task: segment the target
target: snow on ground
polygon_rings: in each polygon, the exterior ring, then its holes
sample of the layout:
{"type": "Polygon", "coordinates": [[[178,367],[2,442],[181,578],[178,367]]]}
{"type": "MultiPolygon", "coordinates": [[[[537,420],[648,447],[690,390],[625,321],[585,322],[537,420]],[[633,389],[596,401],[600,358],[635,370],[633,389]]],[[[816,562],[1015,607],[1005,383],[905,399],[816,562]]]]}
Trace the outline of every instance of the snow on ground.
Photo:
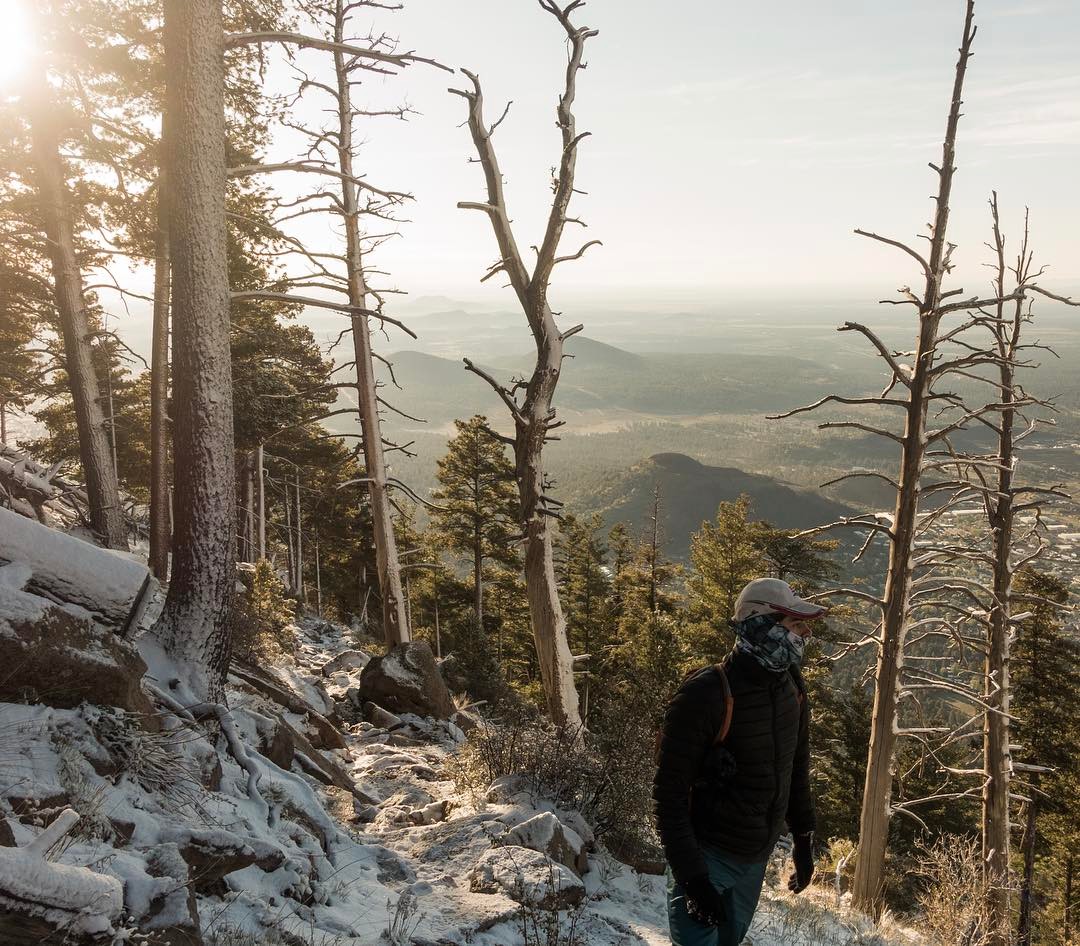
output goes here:
{"type": "MultiPolygon", "coordinates": [[[[9,816],[17,845],[27,846],[61,798],[81,811],[80,829],[58,856],[63,864],[89,868],[125,884],[125,906],[163,925],[182,923],[190,910],[184,881],[195,878],[198,910],[207,944],[273,943],[285,931],[288,943],[315,946],[523,946],[522,907],[509,896],[518,881],[534,890],[534,900],[581,901],[561,913],[564,928],[575,927],[577,946],[667,946],[664,878],[637,873],[598,848],[590,853],[581,891],[572,872],[527,849],[547,846],[558,832],[573,853],[592,835],[580,816],[515,790],[514,780],[504,780],[479,802],[456,790],[445,765],[465,737],[456,726],[407,715],[388,730],[360,721],[344,724],[345,748],[324,752],[349,773],[368,802],[312,781],[295,764],[289,772],[258,756],[265,807],[248,795],[246,774],[226,752],[184,727],[148,736],[94,706],[68,710],[0,704],[0,732],[7,736],[0,762],[0,790],[7,812],[19,806],[24,824],[9,816]],[[216,876],[213,864],[234,857],[249,866],[216,876]],[[199,850],[213,852],[201,876],[196,871],[199,850]]],[[[903,929],[881,930],[835,905],[832,890],[816,889],[797,898],[770,888],[746,943],[750,946],[890,946],[922,942],[903,929]]],[[[333,658],[354,646],[344,629],[310,619],[301,622],[296,664],[275,668],[277,678],[327,716],[348,703],[360,676],[359,659],[345,659],[326,677],[321,670],[333,658]]],[[[302,731],[304,717],[268,705],[266,696],[237,683],[228,695],[243,739],[259,738],[252,721],[278,713],[302,731]]]]}

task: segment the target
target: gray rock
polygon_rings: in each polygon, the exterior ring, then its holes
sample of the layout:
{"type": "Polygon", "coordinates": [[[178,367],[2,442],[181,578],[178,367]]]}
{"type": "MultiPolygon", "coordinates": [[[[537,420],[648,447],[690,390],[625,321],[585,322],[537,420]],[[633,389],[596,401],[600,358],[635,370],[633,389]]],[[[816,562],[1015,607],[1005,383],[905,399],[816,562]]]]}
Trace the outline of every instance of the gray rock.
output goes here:
{"type": "Polygon", "coordinates": [[[570,869],[580,876],[589,870],[586,842],[578,833],[565,825],[551,812],[542,812],[509,829],[506,839],[509,843],[525,847],[546,854],[554,860],[570,869]]]}
{"type": "Polygon", "coordinates": [[[371,701],[396,714],[409,713],[441,719],[451,718],[455,710],[450,694],[436,664],[432,651],[425,642],[415,641],[392,648],[385,656],[372,658],[362,672],[359,685],[361,698],[371,701]]]}
{"type": "Polygon", "coordinates": [[[481,893],[502,893],[519,903],[532,905],[542,909],[567,909],[580,903],[586,894],[584,884],[571,870],[544,854],[519,846],[507,845],[486,851],[469,874],[470,890],[481,893]]]}
{"type": "Polygon", "coordinates": [[[359,650],[347,650],[340,653],[323,665],[320,671],[324,677],[330,677],[340,671],[363,669],[371,659],[369,655],[359,650]]]}

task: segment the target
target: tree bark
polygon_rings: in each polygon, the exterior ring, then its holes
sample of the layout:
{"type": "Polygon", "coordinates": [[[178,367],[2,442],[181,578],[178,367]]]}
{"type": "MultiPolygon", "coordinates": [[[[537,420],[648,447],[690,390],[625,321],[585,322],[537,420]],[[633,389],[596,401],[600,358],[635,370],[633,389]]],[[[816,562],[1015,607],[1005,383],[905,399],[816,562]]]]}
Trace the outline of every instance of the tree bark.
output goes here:
{"type": "Polygon", "coordinates": [[[295,561],[296,573],[295,586],[298,600],[303,604],[305,597],[303,570],[302,516],[299,468],[295,472],[296,531],[296,557],[295,561]]]}
{"type": "Polygon", "coordinates": [[[260,444],[256,450],[256,490],[258,511],[257,516],[257,550],[258,560],[266,559],[266,507],[265,488],[264,447],[260,444]]]}
{"type": "Polygon", "coordinates": [[[882,905],[885,859],[890,818],[897,733],[899,684],[904,658],[904,643],[911,586],[912,561],[921,487],[921,469],[926,447],[926,418],[941,311],[943,283],[949,263],[947,229],[963,83],[972,40],[974,1],[968,0],[963,39],[957,64],[940,168],[930,255],[925,272],[926,284],[919,310],[920,324],[912,376],[904,382],[909,389],[901,448],[900,474],[886,582],[869,751],[860,820],[860,831],[852,893],[855,908],[877,915],[882,905]]]}
{"type": "Polygon", "coordinates": [[[225,204],[225,124],[223,94],[223,32],[220,0],[166,0],[164,29],[167,88],[166,160],[173,180],[169,202],[174,352],[174,545],[171,581],[165,607],[155,629],[166,651],[185,666],[191,687],[217,697],[224,687],[230,656],[229,614],[235,579],[235,469],[229,328],[230,324],[225,204]]]}
{"type": "MultiPolygon", "coordinates": [[[[389,646],[409,642],[411,638],[392,517],[380,423],[368,316],[355,311],[351,316],[358,403],[368,490],[372,513],[374,538],[385,640],[389,646]]],[[[339,48],[334,53],[339,123],[337,142],[344,214],[349,301],[350,305],[366,308],[368,293],[360,235],[358,198],[353,169],[353,109],[351,103],[351,80],[346,57],[339,48]]],[[[335,5],[335,43],[342,44],[346,13],[339,0],[335,5]]]]}
{"type": "Polygon", "coordinates": [[[151,446],[150,548],[149,563],[155,576],[162,581],[167,580],[171,539],[168,470],[169,435],[167,409],[169,385],[169,298],[171,283],[167,196],[169,186],[163,160],[158,179],[157,231],[155,237],[155,264],[151,369],[150,409],[151,413],[151,446]]]}
{"type": "Polygon", "coordinates": [[[31,131],[40,206],[51,260],[54,295],[61,326],[66,370],[75,413],[81,463],[86,483],[91,528],[109,548],[127,550],[127,532],[111,450],[110,439],[101,405],[101,393],[93,362],[90,321],[84,296],[83,283],[75,248],[74,222],[60,150],[61,136],[54,107],[49,98],[50,86],[43,72],[39,79],[31,110],[31,131]]]}
{"type": "Polygon", "coordinates": [[[1017,924],[1017,946],[1031,946],[1032,939],[1035,862],[1035,855],[1037,836],[1038,802],[1040,785],[1038,773],[1034,773],[1031,800],[1028,804],[1022,846],[1023,868],[1023,879],[1020,890],[1018,923],[1017,924]]]}
{"type": "MultiPolygon", "coordinates": [[[[987,946],[1008,946],[1010,938],[1010,896],[1009,892],[1010,830],[1009,794],[1012,771],[1010,744],[1010,604],[1013,569],[1010,559],[1014,530],[1014,498],[1016,362],[1023,320],[1023,300],[1015,300],[1012,320],[1006,329],[1005,303],[999,301],[996,314],[1000,320],[994,328],[999,367],[998,399],[1002,406],[998,427],[998,464],[996,497],[985,500],[992,539],[993,577],[983,700],[988,708],[984,716],[984,777],[982,804],[982,855],[988,923],[987,946]]],[[[992,201],[997,276],[996,287],[999,298],[1004,297],[1006,272],[1004,238],[1000,232],[996,193],[992,201]]],[[[1016,275],[1019,283],[1026,282],[1027,247],[1025,238],[1016,275]]],[[[1029,805],[1034,811],[1037,795],[1029,805]]]]}

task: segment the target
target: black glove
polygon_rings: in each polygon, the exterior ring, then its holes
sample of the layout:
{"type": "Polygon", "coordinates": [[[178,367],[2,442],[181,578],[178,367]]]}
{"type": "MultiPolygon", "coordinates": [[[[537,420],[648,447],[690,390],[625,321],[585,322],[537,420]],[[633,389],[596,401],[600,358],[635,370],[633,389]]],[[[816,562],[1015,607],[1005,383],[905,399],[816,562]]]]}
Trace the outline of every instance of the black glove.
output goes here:
{"type": "Polygon", "coordinates": [[[695,921],[705,926],[716,927],[726,922],[726,912],[721,894],[714,887],[706,874],[689,880],[685,885],[687,913],[695,921]]]}
{"type": "Polygon", "coordinates": [[[793,846],[792,857],[794,869],[788,881],[788,888],[794,893],[799,893],[810,884],[814,873],[813,840],[813,832],[793,835],[793,846]]]}

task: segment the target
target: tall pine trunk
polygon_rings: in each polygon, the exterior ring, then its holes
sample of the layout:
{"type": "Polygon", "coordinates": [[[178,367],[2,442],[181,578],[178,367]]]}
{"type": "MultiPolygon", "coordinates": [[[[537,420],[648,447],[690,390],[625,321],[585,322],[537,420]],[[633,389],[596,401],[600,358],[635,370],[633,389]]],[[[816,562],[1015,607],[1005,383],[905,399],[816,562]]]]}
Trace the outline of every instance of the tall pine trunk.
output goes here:
{"type": "Polygon", "coordinates": [[[157,230],[155,237],[155,266],[151,366],[150,418],[151,428],[151,491],[149,512],[150,544],[149,564],[155,576],[164,581],[167,577],[171,541],[168,468],[169,436],[167,404],[169,387],[169,297],[171,286],[168,208],[167,199],[168,182],[163,161],[158,180],[157,230]]]}
{"type": "Polygon", "coordinates": [[[1035,859],[1038,820],[1038,800],[1040,796],[1039,773],[1033,773],[1032,779],[1031,800],[1027,805],[1024,833],[1022,841],[1023,877],[1020,889],[1018,922],[1017,927],[1017,946],[1031,946],[1032,938],[1035,859]]]}
{"type": "Polygon", "coordinates": [[[57,111],[48,98],[49,84],[43,73],[32,106],[31,127],[37,186],[42,217],[51,260],[54,296],[61,325],[65,364],[74,410],[78,435],[80,458],[84,474],[91,528],[109,548],[126,550],[128,546],[126,525],[121,504],[109,433],[101,404],[101,394],[94,366],[90,321],[84,296],[83,283],[75,248],[74,221],[60,149],[60,130],[57,123],[57,111]]]}
{"type": "Polygon", "coordinates": [[[170,590],[156,632],[167,652],[184,663],[192,686],[216,697],[223,688],[230,656],[229,613],[235,578],[235,471],[229,328],[230,323],[225,206],[225,127],[223,93],[223,32],[220,0],[166,0],[164,37],[167,84],[166,159],[172,182],[169,200],[169,231],[172,254],[172,294],[174,389],[174,546],[170,590]]]}
{"type": "MultiPolygon", "coordinates": [[[[411,641],[388,488],[386,465],[382,439],[368,315],[354,311],[351,316],[358,403],[368,490],[371,507],[384,636],[388,646],[411,641]]],[[[349,304],[364,310],[368,304],[368,289],[365,276],[360,233],[357,186],[353,178],[353,110],[351,102],[351,81],[344,54],[338,50],[334,55],[339,115],[338,150],[345,232],[349,304]]],[[[340,0],[335,7],[335,43],[344,42],[345,11],[340,0]]]]}

